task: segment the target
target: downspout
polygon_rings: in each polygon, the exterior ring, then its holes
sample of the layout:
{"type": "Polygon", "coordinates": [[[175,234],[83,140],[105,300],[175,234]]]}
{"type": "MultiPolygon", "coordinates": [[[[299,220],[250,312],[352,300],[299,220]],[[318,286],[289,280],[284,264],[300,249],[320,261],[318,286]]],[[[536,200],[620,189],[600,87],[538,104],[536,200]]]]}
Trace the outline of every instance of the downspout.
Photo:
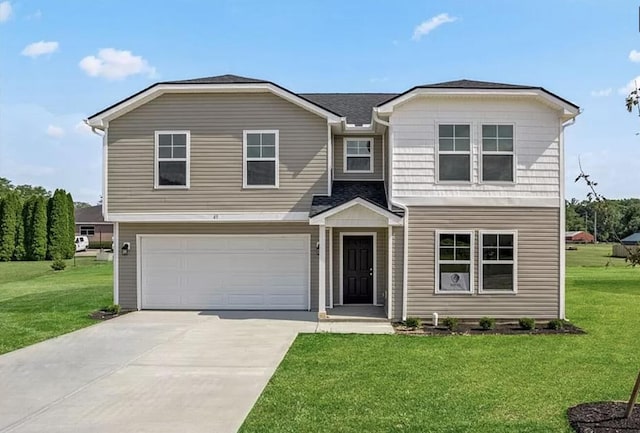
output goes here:
{"type": "Polygon", "coordinates": [[[564,132],[566,128],[575,124],[576,118],[575,115],[572,119],[561,125],[560,132],[560,155],[561,178],[560,189],[560,221],[559,240],[560,258],[559,281],[560,285],[559,296],[559,308],[558,315],[560,319],[566,319],[565,305],[566,291],[566,284],[565,280],[566,276],[566,262],[565,239],[564,234],[566,227],[565,185],[565,165],[564,156],[565,152],[564,141],[564,132]]]}

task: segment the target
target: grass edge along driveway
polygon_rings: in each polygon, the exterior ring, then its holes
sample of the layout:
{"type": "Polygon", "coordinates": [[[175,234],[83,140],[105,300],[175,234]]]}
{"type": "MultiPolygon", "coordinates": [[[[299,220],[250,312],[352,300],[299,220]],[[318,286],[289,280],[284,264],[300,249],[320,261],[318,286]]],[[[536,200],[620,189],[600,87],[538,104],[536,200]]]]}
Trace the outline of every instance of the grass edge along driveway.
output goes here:
{"type": "Polygon", "coordinates": [[[241,433],[266,432],[483,432],[535,433],[570,432],[565,409],[582,401],[627,400],[640,362],[640,354],[637,349],[640,338],[640,269],[627,268],[619,261],[593,258],[601,254],[588,247],[579,246],[591,267],[581,266],[580,256],[570,258],[572,265],[567,270],[567,315],[573,322],[587,331],[588,335],[415,337],[315,334],[299,335],[242,427],[241,433]]]}
{"type": "Polygon", "coordinates": [[[51,262],[0,262],[0,354],[14,350],[97,323],[96,321],[88,317],[89,313],[112,303],[113,271],[112,262],[98,262],[92,257],[76,258],[76,267],[73,260],[67,260],[67,268],[63,271],[55,272],[50,269],[51,262]]]}

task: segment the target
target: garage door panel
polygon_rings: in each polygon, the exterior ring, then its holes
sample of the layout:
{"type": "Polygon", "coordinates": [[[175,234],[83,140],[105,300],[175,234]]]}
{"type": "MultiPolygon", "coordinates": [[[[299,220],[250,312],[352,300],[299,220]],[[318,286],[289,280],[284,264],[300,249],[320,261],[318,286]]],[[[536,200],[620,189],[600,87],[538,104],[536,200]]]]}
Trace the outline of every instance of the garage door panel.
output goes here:
{"type": "Polygon", "coordinates": [[[206,236],[144,236],[141,243],[141,294],[142,308],[175,309],[308,309],[309,282],[309,245],[308,236],[206,236]]]}

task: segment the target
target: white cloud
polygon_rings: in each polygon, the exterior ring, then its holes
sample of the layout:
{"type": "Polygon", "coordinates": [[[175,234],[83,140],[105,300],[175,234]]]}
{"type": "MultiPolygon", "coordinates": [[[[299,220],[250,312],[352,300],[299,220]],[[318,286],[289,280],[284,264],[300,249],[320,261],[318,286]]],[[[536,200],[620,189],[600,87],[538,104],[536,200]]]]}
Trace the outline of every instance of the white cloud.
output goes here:
{"type": "Polygon", "coordinates": [[[446,13],[442,13],[440,14],[420,23],[414,30],[413,34],[412,39],[417,41],[438,27],[444,24],[453,22],[457,20],[457,17],[451,17],[446,13]]]}
{"type": "Polygon", "coordinates": [[[42,18],[42,13],[40,9],[39,9],[34,12],[34,13],[27,16],[26,19],[29,20],[38,20],[42,18]]]}
{"type": "Polygon", "coordinates": [[[636,89],[636,86],[640,86],[640,76],[636,76],[636,77],[629,81],[625,86],[618,89],[618,93],[622,95],[627,95],[632,91],[636,89]]]}
{"type": "Polygon", "coordinates": [[[5,1],[1,3],[0,4],[0,22],[4,22],[8,20],[11,17],[12,13],[12,7],[10,2],[9,1],[5,1]]]}
{"type": "Polygon", "coordinates": [[[52,125],[51,124],[47,127],[46,132],[46,134],[51,137],[54,138],[60,138],[65,135],[64,134],[65,132],[63,128],[58,126],[52,125]]]}
{"type": "Polygon", "coordinates": [[[591,96],[594,97],[605,97],[610,96],[612,92],[612,88],[607,88],[605,89],[595,90],[591,91],[591,96]]]}
{"type": "Polygon", "coordinates": [[[635,49],[630,52],[628,57],[630,61],[636,63],[640,62],[640,51],[636,51],[635,49]]]}
{"type": "Polygon", "coordinates": [[[26,46],[21,53],[22,55],[27,56],[34,58],[42,55],[49,54],[53,53],[57,51],[59,47],[59,43],[55,41],[49,41],[47,42],[43,41],[39,41],[26,46]]]}
{"type": "Polygon", "coordinates": [[[92,55],[84,57],[79,63],[80,68],[86,72],[89,76],[96,77],[102,77],[111,80],[118,80],[123,79],[130,75],[145,74],[153,78],[156,74],[156,69],[148,64],[148,62],[140,56],[133,55],[130,51],[111,48],[104,48],[99,51],[97,57],[92,55]]]}

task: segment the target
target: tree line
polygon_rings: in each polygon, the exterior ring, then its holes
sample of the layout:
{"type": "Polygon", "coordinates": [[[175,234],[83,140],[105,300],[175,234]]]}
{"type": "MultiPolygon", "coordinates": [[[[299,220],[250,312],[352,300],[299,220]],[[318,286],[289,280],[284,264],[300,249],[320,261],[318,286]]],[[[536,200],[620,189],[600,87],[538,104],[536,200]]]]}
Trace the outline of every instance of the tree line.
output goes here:
{"type": "Polygon", "coordinates": [[[74,203],[71,194],[62,189],[57,189],[53,194],[41,187],[34,187],[27,185],[15,187],[4,178],[0,178],[0,261],[42,260],[46,259],[53,260],[73,258],[75,251],[75,228],[74,203]]]}
{"type": "Polygon", "coordinates": [[[640,199],[633,198],[629,199],[608,199],[604,201],[579,201],[575,198],[566,202],[566,231],[586,231],[597,236],[597,240],[603,242],[616,242],[625,237],[640,231],[640,199]]]}

